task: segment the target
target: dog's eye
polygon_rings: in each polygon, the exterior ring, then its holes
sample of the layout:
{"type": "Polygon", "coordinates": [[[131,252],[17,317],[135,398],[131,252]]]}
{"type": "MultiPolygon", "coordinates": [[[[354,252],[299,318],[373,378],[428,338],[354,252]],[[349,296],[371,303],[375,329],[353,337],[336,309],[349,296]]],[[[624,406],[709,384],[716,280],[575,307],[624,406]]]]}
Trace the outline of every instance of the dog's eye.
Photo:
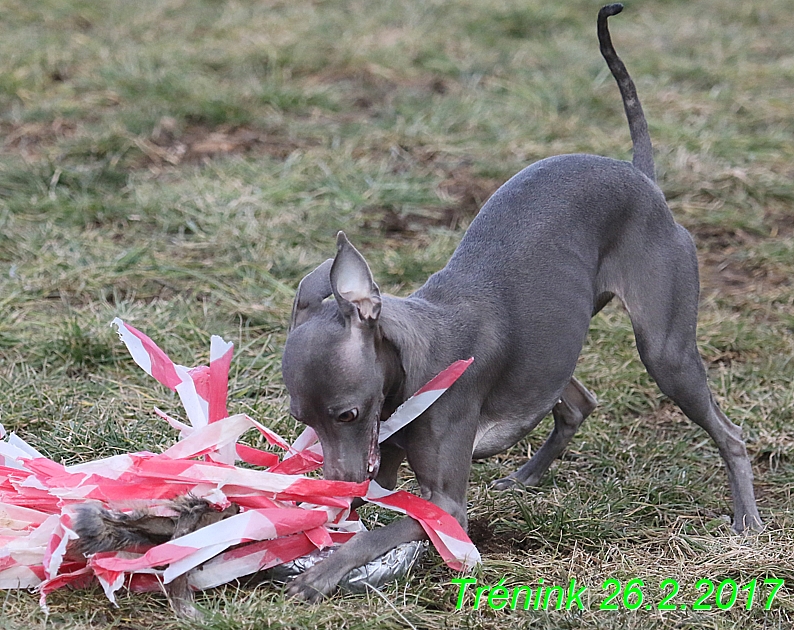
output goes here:
{"type": "Polygon", "coordinates": [[[346,411],[342,413],[338,416],[337,420],[341,422],[349,422],[353,421],[357,419],[359,413],[357,408],[353,408],[353,409],[346,411]]]}

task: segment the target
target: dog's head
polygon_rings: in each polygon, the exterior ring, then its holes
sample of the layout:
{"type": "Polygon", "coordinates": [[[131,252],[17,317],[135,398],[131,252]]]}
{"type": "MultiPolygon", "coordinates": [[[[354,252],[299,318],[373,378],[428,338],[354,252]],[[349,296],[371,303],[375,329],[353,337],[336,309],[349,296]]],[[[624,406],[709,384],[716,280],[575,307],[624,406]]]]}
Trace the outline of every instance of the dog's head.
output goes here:
{"type": "Polygon", "coordinates": [[[378,321],[381,309],[381,297],[365,259],[349,242],[343,232],[338,232],[336,257],[325,261],[301,281],[294,302],[289,330],[282,361],[283,377],[290,396],[290,411],[292,416],[315,429],[323,448],[325,479],[360,482],[375,475],[379,465],[380,453],[377,439],[381,412],[385,397],[387,370],[380,350],[382,339],[378,321]],[[333,295],[334,300],[325,300],[333,295]]]}

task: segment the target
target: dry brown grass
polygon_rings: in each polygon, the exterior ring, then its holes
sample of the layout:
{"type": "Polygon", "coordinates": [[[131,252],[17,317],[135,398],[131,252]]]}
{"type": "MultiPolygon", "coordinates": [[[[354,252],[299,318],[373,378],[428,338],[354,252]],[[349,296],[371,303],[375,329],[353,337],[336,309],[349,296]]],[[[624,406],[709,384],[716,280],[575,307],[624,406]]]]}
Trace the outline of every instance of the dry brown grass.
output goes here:
{"type": "MultiPolygon", "coordinates": [[[[0,421],[54,458],[72,462],[130,450],[161,449],[175,437],[150,414],[154,404],[178,413],[178,403],[144,378],[124,355],[107,324],[116,314],[149,332],[181,363],[195,364],[211,333],[233,339],[238,349],[231,382],[233,404],[291,436],[299,430],[287,416],[279,363],[293,290],[304,273],[332,253],[334,233],[342,227],[367,256],[382,287],[404,295],[444,264],[478,207],[499,184],[530,161],[572,150],[628,157],[628,133],[616,89],[597,53],[594,24],[598,3],[502,0],[450,2],[283,2],[8,0],[0,30],[0,421]]],[[[487,486],[541,443],[549,422],[506,454],[474,465],[470,493],[472,532],[484,555],[480,584],[566,583],[574,576],[593,596],[585,612],[531,611],[455,610],[453,575],[431,553],[410,578],[384,589],[384,597],[339,595],[313,608],[286,601],[274,586],[217,589],[198,598],[207,613],[206,628],[441,628],[790,628],[794,619],[792,490],[794,486],[794,168],[794,17],[786,0],[758,3],[649,1],[631,3],[612,26],[615,43],[638,84],[656,149],[659,179],[677,219],[694,233],[702,261],[703,294],[699,338],[715,394],[727,414],[744,427],[767,531],[757,537],[730,536],[724,518],[730,511],[726,479],[716,448],[659,393],[638,361],[627,317],[616,307],[595,318],[577,375],[600,397],[600,406],[538,489],[497,494],[487,486]],[[673,577],[682,585],[677,603],[693,603],[697,579],[749,581],[771,577],[788,582],[769,612],[759,605],[745,611],[742,595],[730,611],[657,611],[660,580],[673,577]],[[653,610],[598,611],[608,579],[643,579],[653,610]]],[[[162,596],[125,594],[114,610],[98,590],[53,593],[49,618],[39,612],[36,595],[5,591],[0,628],[179,628],[162,596]]]]}

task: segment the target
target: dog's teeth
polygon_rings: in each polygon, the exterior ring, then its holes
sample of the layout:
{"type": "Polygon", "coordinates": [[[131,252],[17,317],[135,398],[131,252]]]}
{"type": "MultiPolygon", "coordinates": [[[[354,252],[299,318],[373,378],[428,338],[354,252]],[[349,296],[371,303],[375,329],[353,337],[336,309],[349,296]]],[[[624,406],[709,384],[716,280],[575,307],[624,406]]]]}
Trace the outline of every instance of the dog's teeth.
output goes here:
{"type": "Polygon", "coordinates": [[[370,463],[368,466],[368,472],[372,473],[374,469],[374,465],[370,463]]]}

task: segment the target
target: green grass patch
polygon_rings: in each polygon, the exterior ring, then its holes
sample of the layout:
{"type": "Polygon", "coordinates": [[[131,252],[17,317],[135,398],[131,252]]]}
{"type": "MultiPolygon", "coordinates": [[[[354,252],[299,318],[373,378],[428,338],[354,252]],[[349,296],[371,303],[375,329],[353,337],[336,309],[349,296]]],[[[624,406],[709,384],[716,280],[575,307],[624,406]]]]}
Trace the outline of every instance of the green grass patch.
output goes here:
{"type": "MultiPolygon", "coordinates": [[[[594,26],[599,3],[487,0],[480,2],[222,2],[19,0],[4,2],[0,59],[0,421],[47,455],[66,464],[136,450],[164,450],[176,437],[151,411],[181,414],[178,399],[133,366],[108,324],[116,315],[149,333],[180,364],[205,362],[211,333],[234,341],[237,349],[230,379],[230,411],[248,413],[291,438],[301,430],[287,413],[280,361],[294,290],[302,276],[333,253],[335,233],[342,228],[366,256],[382,289],[405,296],[445,264],[477,210],[496,187],[528,163],[553,154],[582,151],[629,159],[630,140],[617,90],[598,52],[594,26]]],[[[123,593],[114,609],[99,590],[55,592],[45,617],[32,593],[4,592],[1,628],[405,628],[790,628],[794,619],[791,504],[794,487],[794,177],[793,15],[786,0],[742,4],[725,0],[642,0],[611,21],[613,39],[637,84],[654,142],[659,182],[677,219],[693,233],[701,256],[702,297],[698,341],[715,397],[727,415],[744,428],[766,531],[756,538],[730,536],[724,517],[732,511],[726,478],[716,446],[660,393],[638,359],[628,316],[614,304],[595,317],[576,375],[598,396],[600,405],[538,488],[496,493],[488,484],[518,467],[550,432],[550,419],[508,452],[473,465],[469,497],[472,534],[483,553],[479,584],[566,583],[575,576],[594,596],[585,612],[456,610],[453,574],[430,552],[411,576],[368,596],[337,595],[318,606],[297,606],[274,585],[223,587],[198,596],[206,620],[190,625],[174,619],[163,596],[123,593]],[[604,580],[642,578],[650,595],[666,577],[680,581],[682,601],[694,601],[698,578],[741,582],[775,576],[788,582],[773,606],[705,611],[598,611],[604,580]]],[[[374,524],[389,520],[371,509],[365,516],[374,524]]],[[[415,486],[406,467],[405,487],[415,486]]]]}

